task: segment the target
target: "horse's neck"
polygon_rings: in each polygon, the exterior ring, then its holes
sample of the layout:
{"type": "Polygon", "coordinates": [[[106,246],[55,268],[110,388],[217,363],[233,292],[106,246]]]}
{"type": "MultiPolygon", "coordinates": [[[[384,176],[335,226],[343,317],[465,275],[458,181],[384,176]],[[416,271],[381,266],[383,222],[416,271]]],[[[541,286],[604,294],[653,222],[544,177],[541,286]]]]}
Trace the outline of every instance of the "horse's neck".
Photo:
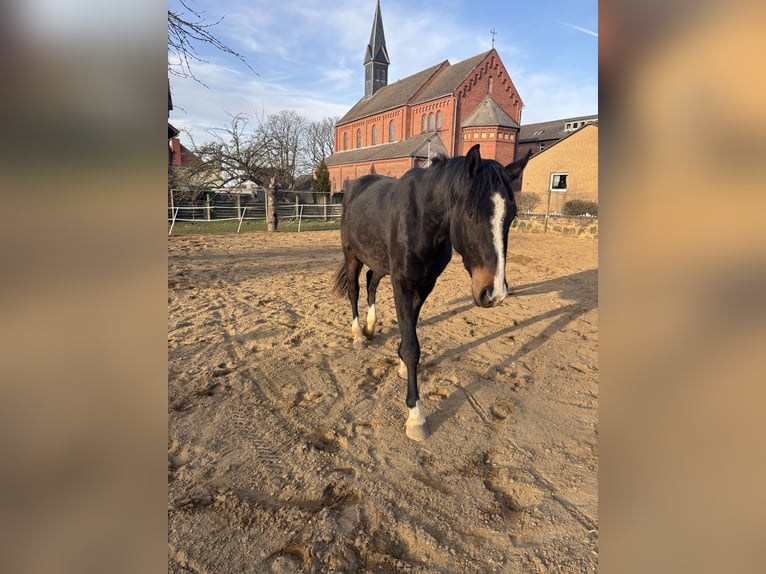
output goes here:
{"type": "Polygon", "coordinates": [[[464,205],[465,199],[468,192],[464,182],[459,178],[450,177],[445,175],[444,185],[437,186],[440,190],[439,202],[447,212],[446,216],[448,221],[455,217],[455,213],[459,206],[464,205]]]}
{"type": "Polygon", "coordinates": [[[432,191],[429,209],[430,213],[431,219],[440,221],[440,228],[444,228],[448,231],[452,212],[454,207],[454,203],[452,199],[453,194],[451,182],[441,173],[440,176],[427,183],[432,191]]]}

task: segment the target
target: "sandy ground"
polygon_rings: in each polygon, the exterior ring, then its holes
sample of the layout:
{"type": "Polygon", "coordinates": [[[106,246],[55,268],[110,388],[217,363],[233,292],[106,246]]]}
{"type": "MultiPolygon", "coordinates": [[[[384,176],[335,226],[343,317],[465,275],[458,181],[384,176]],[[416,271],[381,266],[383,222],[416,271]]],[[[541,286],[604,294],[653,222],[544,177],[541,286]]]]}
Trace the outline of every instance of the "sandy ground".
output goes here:
{"type": "Polygon", "coordinates": [[[396,376],[398,333],[390,281],[384,278],[378,291],[378,333],[367,349],[352,350],[349,302],[329,295],[329,281],[341,257],[338,231],[326,232],[169,237],[168,264],[168,503],[170,572],[252,573],[331,572],[579,573],[596,571],[598,556],[597,444],[598,362],[597,240],[510,233],[507,277],[514,294],[499,307],[485,310],[472,306],[468,277],[456,253],[422,309],[418,332],[421,344],[420,392],[432,436],[423,443],[412,442],[404,435],[406,383],[396,376]]]}

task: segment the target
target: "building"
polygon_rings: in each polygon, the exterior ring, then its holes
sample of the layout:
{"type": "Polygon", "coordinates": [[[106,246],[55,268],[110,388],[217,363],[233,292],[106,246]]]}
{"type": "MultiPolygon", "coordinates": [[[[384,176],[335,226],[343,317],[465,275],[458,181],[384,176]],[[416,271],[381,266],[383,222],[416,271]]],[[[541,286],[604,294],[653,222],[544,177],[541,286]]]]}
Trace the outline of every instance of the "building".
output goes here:
{"type": "MultiPolygon", "coordinates": [[[[179,137],[180,131],[168,122],[168,169],[169,173],[174,169],[190,166],[200,161],[196,155],[181,144],[179,137]]],[[[168,118],[173,108],[172,95],[168,79],[168,118]]]]}
{"type": "Polygon", "coordinates": [[[547,148],[585,125],[598,122],[598,115],[590,115],[530,124],[522,125],[519,133],[517,155],[522,158],[530,149],[534,155],[547,148]]]}
{"type": "Polygon", "coordinates": [[[168,137],[169,159],[168,157],[169,168],[176,168],[187,167],[198,164],[200,161],[198,157],[181,143],[179,137],[179,130],[168,122],[168,137]]]}
{"type": "Polygon", "coordinates": [[[544,213],[549,209],[549,213],[561,213],[566,202],[575,199],[598,202],[598,123],[587,122],[531,157],[523,173],[521,192],[540,194],[540,201],[534,212],[544,213]],[[548,209],[549,197],[551,202],[548,209]]]}
{"type": "Polygon", "coordinates": [[[365,53],[365,94],[335,125],[334,153],[324,160],[329,170],[332,193],[345,190],[350,180],[372,173],[398,177],[413,167],[424,165],[430,156],[439,153],[451,156],[463,155],[476,143],[481,144],[482,157],[495,159],[504,164],[512,163],[517,155],[516,147],[523,103],[495,48],[453,65],[446,60],[392,84],[388,84],[388,68],[390,61],[386,45],[379,1],[377,2],[369,44],[365,53]]]}

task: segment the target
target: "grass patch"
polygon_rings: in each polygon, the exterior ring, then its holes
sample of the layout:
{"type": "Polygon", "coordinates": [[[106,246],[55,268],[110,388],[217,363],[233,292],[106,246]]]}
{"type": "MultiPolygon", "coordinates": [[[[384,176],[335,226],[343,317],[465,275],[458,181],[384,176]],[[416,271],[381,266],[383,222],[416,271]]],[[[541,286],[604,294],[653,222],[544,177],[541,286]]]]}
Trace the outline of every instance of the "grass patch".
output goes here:
{"type": "MultiPolygon", "coordinates": [[[[176,222],[172,230],[172,235],[209,234],[217,234],[236,233],[240,222],[235,220],[227,221],[209,221],[201,220],[194,222],[176,222]]],[[[303,220],[300,224],[300,231],[340,230],[340,219],[325,221],[321,220],[303,220]]],[[[244,220],[240,229],[240,233],[267,231],[267,224],[265,220],[244,220]]],[[[278,222],[278,232],[297,232],[299,227],[298,220],[283,219],[278,222]]],[[[170,229],[170,223],[167,228],[170,229]]]]}

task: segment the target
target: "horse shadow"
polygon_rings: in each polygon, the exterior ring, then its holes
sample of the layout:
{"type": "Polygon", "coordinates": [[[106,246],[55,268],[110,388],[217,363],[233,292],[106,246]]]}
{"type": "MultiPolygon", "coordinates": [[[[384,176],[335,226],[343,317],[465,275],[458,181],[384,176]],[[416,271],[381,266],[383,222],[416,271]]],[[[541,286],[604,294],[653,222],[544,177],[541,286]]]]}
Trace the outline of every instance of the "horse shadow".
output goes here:
{"type": "MultiPolygon", "coordinates": [[[[584,314],[598,307],[597,287],[598,283],[598,273],[597,268],[544,281],[517,286],[511,290],[510,297],[542,295],[548,293],[558,292],[561,299],[570,302],[521,321],[514,321],[513,324],[484,336],[445,350],[441,354],[430,359],[424,366],[430,368],[437,366],[449,359],[453,359],[490,341],[509,336],[526,328],[538,324],[544,324],[542,330],[531,340],[520,346],[493,368],[499,370],[509,366],[546,343],[551,337],[584,314]]],[[[463,392],[452,393],[449,397],[439,402],[439,409],[426,418],[432,433],[462,408],[473,391],[486,382],[480,376],[466,387],[460,387],[463,392]]],[[[455,314],[449,311],[430,319],[437,322],[455,314]]],[[[473,307],[469,305],[464,310],[473,307]]]]}

